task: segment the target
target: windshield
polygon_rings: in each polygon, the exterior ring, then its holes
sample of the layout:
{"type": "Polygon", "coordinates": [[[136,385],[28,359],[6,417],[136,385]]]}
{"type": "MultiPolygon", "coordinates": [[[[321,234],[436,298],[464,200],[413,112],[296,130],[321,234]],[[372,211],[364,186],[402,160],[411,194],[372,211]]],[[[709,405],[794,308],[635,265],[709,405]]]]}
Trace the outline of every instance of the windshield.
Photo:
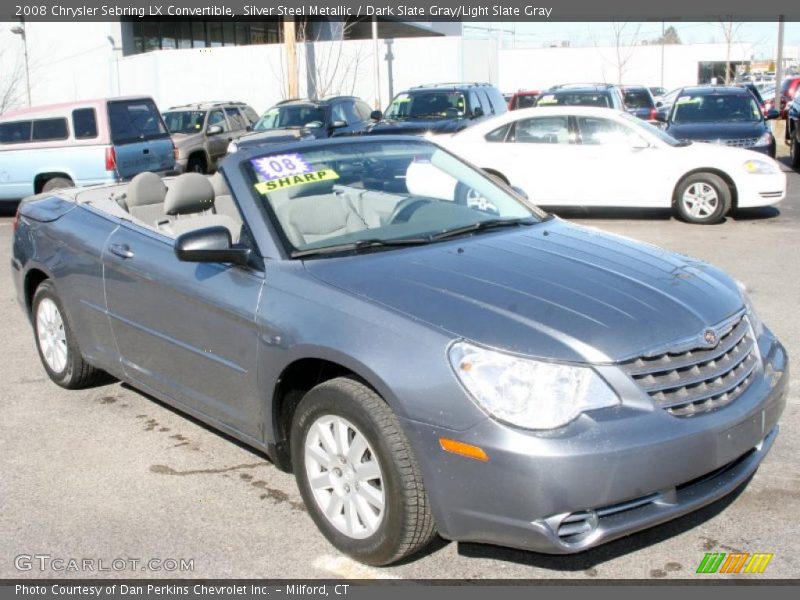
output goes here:
{"type": "Polygon", "coordinates": [[[634,109],[650,109],[654,107],[653,101],[649,91],[643,89],[641,90],[626,90],[624,96],[624,100],[626,107],[634,109]]]}
{"type": "Polygon", "coordinates": [[[395,96],[385,114],[385,118],[394,119],[425,118],[455,118],[465,116],[466,104],[463,93],[459,92],[436,92],[427,92],[403,93],[395,96]]]}
{"type": "Polygon", "coordinates": [[[759,122],[762,118],[761,111],[752,95],[748,92],[744,94],[686,94],[679,96],[675,103],[672,118],[672,123],[744,122],[759,122]]]}
{"type": "Polygon", "coordinates": [[[535,106],[557,106],[555,105],[611,107],[609,94],[595,92],[561,92],[557,93],[549,93],[539,96],[535,106]]]}
{"type": "Polygon", "coordinates": [[[483,174],[433,144],[421,141],[376,141],[349,143],[338,142],[306,147],[299,151],[267,154],[244,162],[246,174],[267,216],[277,223],[293,256],[360,250],[365,247],[382,248],[404,245],[433,243],[459,235],[473,235],[482,230],[502,226],[523,226],[538,223],[546,214],[522,201],[483,174]]]}
{"type": "Polygon", "coordinates": [[[324,126],[325,120],[325,113],[324,108],[312,104],[294,105],[274,107],[264,113],[254,127],[254,131],[262,131],[279,128],[296,127],[307,127],[311,128],[324,126]]]}
{"type": "Polygon", "coordinates": [[[181,133],[188,134],[200,132],[205,121],[206,111],[196,111],[187,110],[183,111],[169,111],[163,114],[167,128],[172,133],[181,133]]]}
{"type": "Polygon", "coordinates": [[[636,117],[627,113],[620,113],[620,117],[624,119],[631,125],[638,129],[658,138],[661,141],[673,147],[685,146],[690,143],[686,141],[680,141],[676,139],[657,126],[636,117]]]}

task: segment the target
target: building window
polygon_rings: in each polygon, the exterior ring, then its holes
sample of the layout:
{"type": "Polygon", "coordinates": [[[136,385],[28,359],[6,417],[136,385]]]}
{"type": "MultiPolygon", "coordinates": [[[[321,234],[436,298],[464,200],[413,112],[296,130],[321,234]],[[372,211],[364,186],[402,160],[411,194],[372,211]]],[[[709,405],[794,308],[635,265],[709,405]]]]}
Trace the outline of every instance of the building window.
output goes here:
{"type": "Polygon", "coordinates": [[[133,36],[129,44],[122,43],[127,48],[131,48],[134,54],[166,49],[181,49],[280,43],[281,39],[281,21],[253,22],[243,22],[212,20],[206,21],[199,20],[185,21],[154,21],[146,19],[133,20],[129,29],[123,29],[123,36],[133,36]]]}
{"type": "Polygon", "coordinates": [[[205,23],[201,21],[193,21],[191,25],[192,25],[192,47],[197,48],[205,48],[207,45],[206,39],[207,40],[205,27],[205,23]]]}
{"type": "Polygon", "coordinates": [[[213,47],[218,47],[223,45],[223,38],[222,23],[218,21],[211,21],[206,23],[208,46],[213,47]]]}

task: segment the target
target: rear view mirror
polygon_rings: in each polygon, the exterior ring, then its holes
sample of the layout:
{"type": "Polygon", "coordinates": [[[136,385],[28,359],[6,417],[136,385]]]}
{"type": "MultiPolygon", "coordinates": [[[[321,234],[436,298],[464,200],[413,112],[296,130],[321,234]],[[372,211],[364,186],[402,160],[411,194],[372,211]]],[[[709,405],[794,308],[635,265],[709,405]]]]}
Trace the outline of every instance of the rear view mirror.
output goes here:
{"type": "Polygon", "coordinates": [[[370,117],[371,120],[378,121],[382,120],[383,116],[383,112],[379,110],[375,110],[371,112],[370,117]]]}
{"type": "Polygon", "coordinates": [[[174,246],[175,253],[179,261],[205,263],[229,263],[239,265],[246,265],[250,256],[250,249],[233,247],[230,231],[226,227],[218,226],[213,226],[205,228],[187,232],[177,237],[174,246]]]}
{"type": "Polygon", "coordinates": [[[223,132],[223,129],[221,125],[212,125],[208,127],[207,132],[208,135],[215,135],[219,134],[223,132]]]}

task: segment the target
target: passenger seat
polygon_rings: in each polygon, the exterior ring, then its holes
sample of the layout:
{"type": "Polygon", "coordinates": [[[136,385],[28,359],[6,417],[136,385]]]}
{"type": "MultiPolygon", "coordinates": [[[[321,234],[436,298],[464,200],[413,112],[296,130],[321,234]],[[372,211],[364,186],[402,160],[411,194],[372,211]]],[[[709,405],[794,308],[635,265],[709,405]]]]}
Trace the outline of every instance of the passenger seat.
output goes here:
{"type": "Polygon", "coordinates": [[[159,176],[152,172],[142,172],[133,177],[128,185],[124,201],[124,208],[135,218],[151,226],[155,226],[164,216],[164,204],[167,193],[167,187],[159,176]]]}
{"type": "Polygon", "coordinates": [[[238,243],[241,225],[227,215],[206,212],[214,206],[215,198],[214,189],[206,177],[198,173],[184,173],[173,180],[165,197],[164,210],[168,218],[159,223],[159,228],[168,235],[176,237],[186,232],[213,226],[225,226],[230,232],[233,243],[238,243]]]}

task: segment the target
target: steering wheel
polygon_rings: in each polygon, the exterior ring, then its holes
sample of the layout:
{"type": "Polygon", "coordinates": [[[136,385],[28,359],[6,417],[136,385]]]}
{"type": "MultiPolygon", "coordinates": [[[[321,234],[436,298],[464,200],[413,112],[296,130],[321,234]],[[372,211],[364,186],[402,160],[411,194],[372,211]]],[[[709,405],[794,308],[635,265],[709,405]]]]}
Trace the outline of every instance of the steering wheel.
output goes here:
{"type": "Polygon", "coordinates": [[[455,201],[456,203],[478,211],[494,215],[500,214],[496,206],[485,198],[476,190],[470,187],[462,182],[458,182],[455,191],[455,201]]]}
{"type": "Polygon", "coordinates": [[[399,203],[397,205],[388,220],[388,224],[405,223],[409,221],[411,217],[417,210],[426,205],[430,204],[430,200],[410,197],[412,198],[406,198],[399,203]]]}

